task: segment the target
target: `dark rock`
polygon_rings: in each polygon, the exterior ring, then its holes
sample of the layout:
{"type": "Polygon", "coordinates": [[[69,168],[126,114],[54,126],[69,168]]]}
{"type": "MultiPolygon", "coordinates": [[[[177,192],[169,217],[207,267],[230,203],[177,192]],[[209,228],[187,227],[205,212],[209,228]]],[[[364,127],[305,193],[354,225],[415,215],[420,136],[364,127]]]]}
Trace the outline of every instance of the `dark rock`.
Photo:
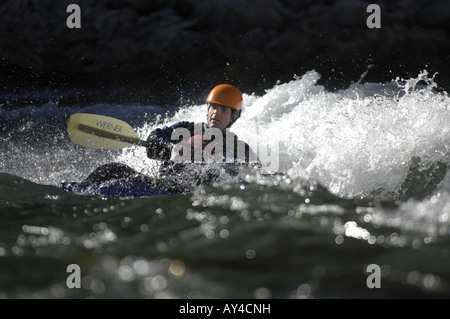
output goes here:
{"type": "Polygon", "coordinates": [[[450,44],[449,33],[450,5],[448,1],[405,0],[377,2],[382,10],[381,29],[369,29],[366,25],[368,2],[355,0],[296,1],[290,0],[212,0],[208,1],[186,0],[96,0],[81,0],[77,2],[81,8],[81,29],[69,29],[66,25],[68,0],[48,1],[21,0],[0,3],[0,82],[2,90],[27,90],[38,87],[137,87],[156,92],[177,90],[194,95],[219,82],[231,82],[239,85],[247,92],[260,92],[274,85],[277,80],[290,81],[294,76],[315,69],[323,76],[320,83],[330,89],[345,87],[354,82],[372,65],[364,80],[376,82],[387,82],[393,78],[415,76],[425,68],[432,74],[438,70],[437,82],[446,89],[450,84],[450,76],[445,72],[450,66],[450,44]]]}
{"type": "Polygon", "coordinates": [[[440,0],[442,1],[436,1],[432,2],[425,6],[423,11],[421,11],[419,17],[419,21],[425,26],[444,27],[448,32],[450,29],[449,23],[450,21],[450,1],[440,0]]]}

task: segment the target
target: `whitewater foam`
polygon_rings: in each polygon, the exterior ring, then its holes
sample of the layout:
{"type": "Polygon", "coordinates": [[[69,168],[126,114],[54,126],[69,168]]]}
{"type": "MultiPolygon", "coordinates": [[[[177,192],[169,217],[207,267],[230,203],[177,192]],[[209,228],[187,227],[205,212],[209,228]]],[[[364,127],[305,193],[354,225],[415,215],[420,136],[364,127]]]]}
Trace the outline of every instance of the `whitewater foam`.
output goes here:
{"type": "Polygon", "coordinates": [[[245,96],[245,109],[243,117],[233,130],[244,140],[255,140],[256,135],[261,140],[272,141],[277,139],[280,143],[280,169],[291,176],[306,179],[315,179],[337,195],[351,197],[369,193],[380,188],[392,191],[399,187],[405,178],[413,158],[420,157],[424,163],[432,163],[438,161],[449,164],[450,127],[449,98],[447,93],[438,93],[433,89],[437,86],[424,70],[417,78],[406,80],[397,79],[387,84],[355,84],[347,89],[336,92],[328,92],[316,83],[321,76],[313,71],[288,83],[277,85],[262,96],[245,96]],[[419,86],[419,82],[427,85],[419,86]]]}
{"type": "MultiPolygon", "coordinates": [[[[338,196],[347,197],[363,196],[380,189],[388,193],[398,189],[407,176],[413,159],[420,158],[424,167],[436,162],[450,165],[450,114],[448,107],[450,100],[446,92],[438,92],[433,78],[425,70],[413,79],[395,79],[388,83],[357,83],[344,90],[329,92],[317,83],[321,76],[317,72],[311,71],[286,83],[279,83],[262,95],[244,94],[243,114],[231,130],[254,149],[258,149],[261,145],[278,146],[278,171],[286,173],[293,179],[314,179],[338,196]]],[[[30,107],[16,110],[3,109],[0,115],[4,120],[13,122],[20,118],[20,127],[2,139],[1,171],[14,174],[41,183],[58,185],[62,181],[71,181],[83,178],[98,165],[115,161],[127,164],[139,171],[152,175],[156,174],[159,163],[147,158],[145,147],[132,147],[117,151],[102,152],[73,146],[63,128],[67,116],[75,112],[85,112],[113,116],[131,123],[140,138],[146,139],[149,133],[156,128],[186,120],[197,122],[206,121],[207,104],[179,106],[169,110],[155,106],[127,106],[103,104],[76,108],[66,108],[50,103],[39,107],[30,107]],[[47,138],[38,134],[42,128],[59,122],[61,127],[54,136],[47,138]],[[19,141],[13,135],[32,130],[31,138],[19,141]]],[[[448,174],[438,186],[439,191],[450,191],[450,184],[448,174]]]]}
{"type": "MultiPolygon", "coordinates": [[[[244,94],[244,107],[242,116],[232,128],[233,132],[255,149],[259,149],[262,144],[277,145],[279,154],[279,171],[284,172],[293,178],[316,180],[335,194],[344,197],[362,196],[381,189],[389,193],[399,188],[407,175],[413,159],[418,157],[426,165],[439,161],[449,165],[450,127],[449,98],[447,93],[437,93],[435,80],[424,71],[415,78],[406,80],[397,79],[385,84],[368,83],[364,84],[357,83],[344,90],[329,93],[317,83],[321,76],[313,70],[300,77],[296,77],[289,83],[278,84],[261,96],[244,94]]],[[[151,130],[183,120],[204,121],[207,108],[206,104],[186,106],[156,125],[146,125],[137,131],[145,138],[151,130]]],[[[143,151],[126,151],[120,158],[129,162],[137,158],[139,168],[144,171],[151,166],[143,151]]],[[[448,190],[448,181],[440,184],[448,190]]]]}

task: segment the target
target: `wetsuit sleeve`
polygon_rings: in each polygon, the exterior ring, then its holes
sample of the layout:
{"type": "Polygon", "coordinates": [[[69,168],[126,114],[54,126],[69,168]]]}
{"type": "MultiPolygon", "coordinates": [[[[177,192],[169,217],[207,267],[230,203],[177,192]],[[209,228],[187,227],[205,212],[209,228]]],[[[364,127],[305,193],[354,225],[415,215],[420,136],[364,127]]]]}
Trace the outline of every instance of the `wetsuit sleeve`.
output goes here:
{"type": "Polygon", "coordinates": [[[162,128],[158,128],[151,132],[147,139],[149,145],[147,149],[147,155],[150,159],[165,160],[169,160],[171,156],[171,148],[169,148],[169,144],[175,144],[179,142],[179,140],[172,140],[172,135],[173,131],[177,128],[184,128],[191,129],[195,123],[187,122],[179,122],[174,125],[162,128]]]}
{"type": "Polygon", "coordinates": [[[152,132],[150,134],[147,139],[149,145],[147,149],[147,155],[150,159],[165,160],[170,159],[171,153],[169,146],[170,142],[170,138],[173,128],[169,127],[163,128],[158,128],[152,132]]]}
{"type": "Polygon", "coordinates": [[[259,159],[256,154],[250,147],[247,143],[246,145],[246,163],[253,167],[255,166],[259,168],[263,167],[259,159]]]}
{"type": "Polygon", "coordinates": [[[237,136],[234,136],[234,149],[233,153],[234,163],[237,164],[244,165],[261,167],[262,166],[256,154],[251,148],[248,144],[238,139],[237,136]]]}
{"type": "Polygon", "coordinates": [[[224,158],[225,156],[225,161],[222,166],[229,175],[233,176],[237,176],[242,170],[248,168],[255,169],[260,169],[262,166],[257,156],[253,151],[248,144],[242,141],[238,140],[235,135],[233,157],[234,158],[230,158],[225,151],[224,158]]]}

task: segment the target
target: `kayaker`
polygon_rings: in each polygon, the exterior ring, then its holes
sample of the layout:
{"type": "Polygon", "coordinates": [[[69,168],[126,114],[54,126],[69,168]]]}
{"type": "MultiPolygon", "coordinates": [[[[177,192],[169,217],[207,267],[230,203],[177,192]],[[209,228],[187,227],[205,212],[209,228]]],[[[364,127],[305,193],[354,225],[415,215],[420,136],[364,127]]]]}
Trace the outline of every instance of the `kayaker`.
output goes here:
{"type": "Polygon", "coordinates": [[[242,141],[233,133],[228,130],[241,116],[243,100],[242,94],[238,88],[229,84],[220,84],[212,89],[207,98],[207,123],[199,123],[182,121],[170,126],[159,128],[151,132],[147,139],[150,145],[147,150],[147,156],[151,159],[161,160],[160,177],[181,185],[188,185],[193,183],[197,185],[204,184],[210,184],[218,179],[220,175],[220,168],[224,168],[229,174],[233,175],[243,168],[259,168],[261,165],[257,157],[248,144],[242,141]],[[200,147],[201,156],[195,156],[196,147],[200,147]],[[203,165],[208,161],[218,165],[203,165]],[[190,154],[182,153],[190,148],[190,154]],[[209,142],[216,146],[208,148],[209,142]],[[213,152],[222,150],[221,155],[213,152]]]}
{"type": "Polygon", "coordinates": [[[162,161],[159,171],[159,176],[147,176],[122,163],[113,163],[102,165],[95,170],[84,180],[80,183],[63,183],[65,188],[98,186],[106,182],[118,181],[129,183],[143,183],[158,190],[170,193],[185,193],[191,191],[200,185],[209,185],[223,177],[236,176],[240,170],[250,167],[257,169],[262,166],[257,157],[248,144],[238,139],[239,138],[228,130],[241,115],[243,98],[241,92],[234,86],[227,84],[222,84],[215,87],[209,94],[206,100],[207,104],[207,123],[198,123],[183,121],[167,127],[157,129],[151,132],[148,138],[147,154],[149,158],[162,161]]]}

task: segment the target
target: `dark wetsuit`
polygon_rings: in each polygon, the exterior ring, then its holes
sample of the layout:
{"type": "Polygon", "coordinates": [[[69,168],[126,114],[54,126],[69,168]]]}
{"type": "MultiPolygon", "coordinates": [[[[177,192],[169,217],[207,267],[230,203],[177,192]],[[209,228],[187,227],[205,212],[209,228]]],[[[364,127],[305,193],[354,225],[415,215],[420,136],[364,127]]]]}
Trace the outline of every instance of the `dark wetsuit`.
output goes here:
{"type": "MultiPolygon", "coordinates": [[[[183,141],[183,137],[186,138],[196,135],[203,135],[208,128],[205,123],[180,122],[171,126],[157,129],[152,132],[147,139],[149,146],[147,150],[147,154],[150,159],[154,159],[162,161],[159,171],[160,177],[150,177],[137,172],[125,164],[117,163],[106,164],[99,167],[94,171],[81,183],[70,183],[74,185],[85,186],[94,184],[98,185],[105,182],[113,180],[139,182],[147,184],[170,193],[185,193],[191,191],[196,187],[202,184],[207,185],[211,184],[219,179],[220,175],[220,171],[217,166],[212,165],[207,167],[204,163],[194,163],[194,158],[189,162],[176,162],[171,159],[172,152],[168,147],[169,143],[176,144],[183,141]],[[176,129],[183,129],[188,136],[178,136],[176,129]],[[171,138],[174,132],[175,137],[171,138]]],[[[238,140],[237,136],[230,132],[227,133],[222,135],[223,155],[222,167],[231,176],[236,175],[238,170],[249,165],[262,166],[251,149],[248,144],[238,140]]],[[[210,140],[215,141],[214,137],[210,140]]]]}
{"type": "MultiPolygon", "coordinates": [[[[163,160],[160,171],[163,174],[177,173],[187,168],[185,163],[177,163],[171,160],[171,151],[168,147],[169,144],[177,144],[181,142],[184,136],[176,133],[176,129],[184,128],[190,137],[197,135],[204,135],[208,128],[205,123],[196,123],[183,121],[168,127],[155,129],[148,137],[147,142],[151,145],[148,149],[147,156],[151,159],[163,160]]],[[[240,141],[236,135],[230,132],[222,134],[223,162],[232,163],[236,165],[252,164],[259,165],[259,161],[247,143],[240,141]]],[[[216,136],[212,136],[212,142],[216,136]]]]}
{"type": "MultiPolygon", "coordinates": [[[[183,185],[197,186],[201,184],[211,184],[219,178],[217,166],[205,167],[205,163],[195,163],[193,153],[190,157],[191,161],[178,162],[171,159],[172,153],[168,146],[170,144],[177,144],[189,137],[196,135],[204,135],[208,128],[205,123],[198,123],[183,121],[170,126],[156,129],[148,136],[147,141],[151,146],[148,148],[147,155],[150,159],[155,159],[163,161],[159,170],[161,178],[173,181],[172,183],[183,185]],[[179,133],[187,133],[188,137],[179,133]],[[184,131],[177,131],[177,129],[184,129],[184,131]]],[[[226,132],[221,132],[222,141],[216,141],[220,142],[223,153],[221,158],[218,162],[222,163],[222,168],[224,168],[229,175],[236,175],[239,168],[250,165],[260,167],[261,165],[255,154],[247,143],[240,141],[236,135],[228,131],[226,132]]],[[[211,141],[215,141],[216,136],[212,136],[211,141]]]]}

